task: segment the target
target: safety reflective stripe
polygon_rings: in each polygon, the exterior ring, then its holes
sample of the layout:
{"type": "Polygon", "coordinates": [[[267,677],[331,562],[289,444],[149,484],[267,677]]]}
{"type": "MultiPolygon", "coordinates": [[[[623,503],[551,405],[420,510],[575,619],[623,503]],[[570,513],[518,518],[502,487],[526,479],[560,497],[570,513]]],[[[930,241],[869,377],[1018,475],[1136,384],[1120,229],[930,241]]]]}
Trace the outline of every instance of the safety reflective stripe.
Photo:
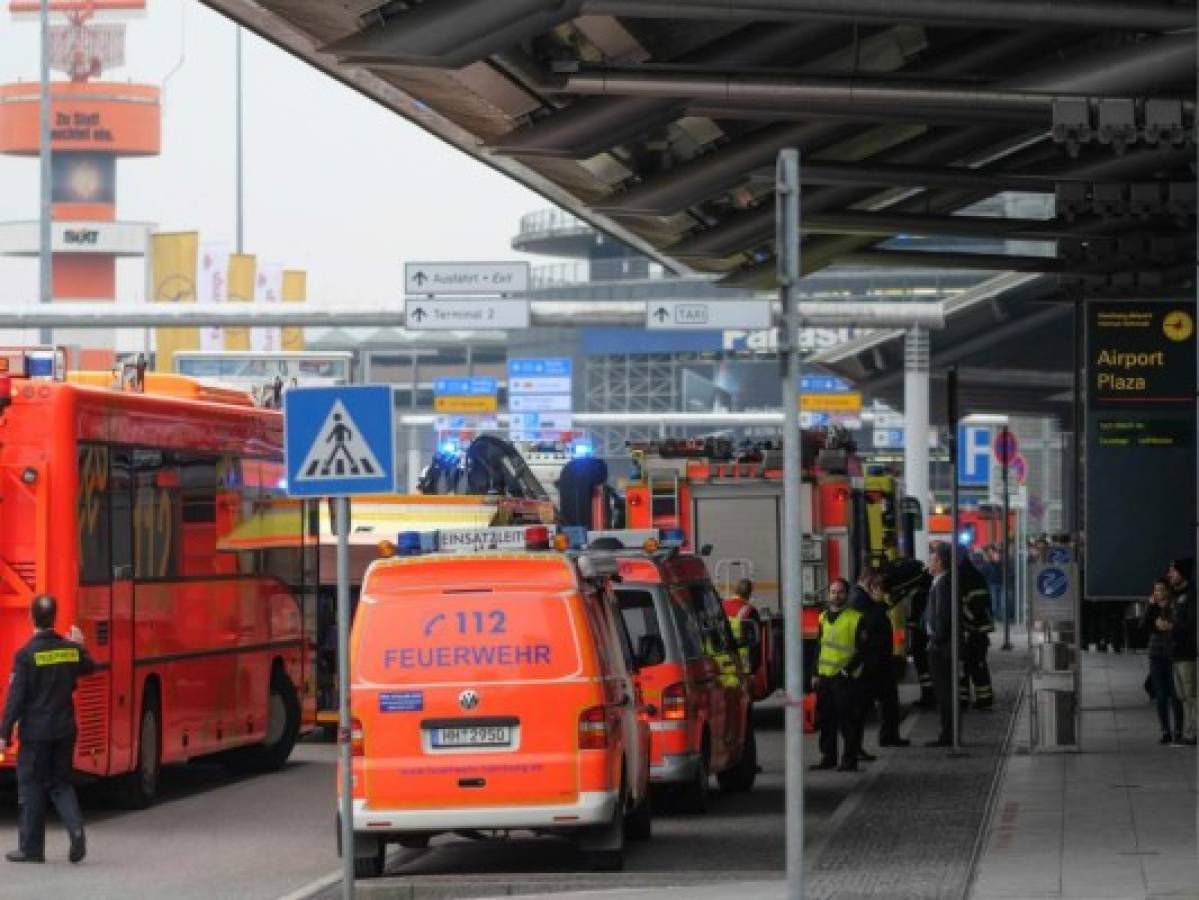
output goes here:
{"type": "Polygon", "coordinates": [[[77,648],[62,648],[53,650],[37,651],[33,654],[36,666],[44,666],[71,663],[78,663],[81,659],[77,648]]]}
{"type": "Polygon", "coordinates": [[[830,621],[825,612],[820,616],[821,638],[817,669],[818,674],[824,676],[835,675],[847,666],[854,655],[856,632],[862,616],[857,610],[843,609],[835,621],[830,621]]]}

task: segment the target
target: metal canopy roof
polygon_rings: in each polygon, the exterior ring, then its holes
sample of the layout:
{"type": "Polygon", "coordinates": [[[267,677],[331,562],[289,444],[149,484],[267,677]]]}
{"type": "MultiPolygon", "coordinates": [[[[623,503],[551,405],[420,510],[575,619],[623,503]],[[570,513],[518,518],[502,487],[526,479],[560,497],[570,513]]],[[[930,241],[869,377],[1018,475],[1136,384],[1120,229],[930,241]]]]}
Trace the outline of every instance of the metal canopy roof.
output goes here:
{"type": "Polygon", "coordinates": [[[212,6],[672,268],[718,273],[737,286],[768,286],[774,277],[772,163],[779,148],[798,145],[805,161],[804,264],[808,272],[835,263],[1049,272],[1088,291],[1185,290],[1194,279],[1194,193],[1195,5],[1167,0],[474,0],[205,0],[212,6]],[[1004,190],[1057,194],[1057,217],[1050,221],[961,214],[961,210],[1004,190]],[[984,251],[963,240],[1048,239],[1052,256],[984,251]]]}

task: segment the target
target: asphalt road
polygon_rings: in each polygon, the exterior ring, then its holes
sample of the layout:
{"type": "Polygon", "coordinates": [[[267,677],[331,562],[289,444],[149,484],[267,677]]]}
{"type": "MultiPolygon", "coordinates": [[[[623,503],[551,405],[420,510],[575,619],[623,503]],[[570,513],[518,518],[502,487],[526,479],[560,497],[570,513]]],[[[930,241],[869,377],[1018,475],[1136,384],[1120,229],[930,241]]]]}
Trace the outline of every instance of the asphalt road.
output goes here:
{"type": "MultiPolygon", "coordinates": [[[[0,896],[7,900],[45,900],[47,896],[113,900],[141,897],[175,900],[279,900],[306,886],[313,897],[339,897],[337,887],[325,887],[340,869],[334,846],[333,788],[335,748],[328,744],[300,744],[285,770],[269,776],[234,777],[217,764],[203,763],[165,769],[160,803],[146,811],[119,810],[98,787],[81,790],[89,833],[89,857],[80,867],[66,863],[67,836],[52,819],[48,834],[46,866],[0,864],[0,896]]],[[[629,846],[624,873],[601,875],[589,873],[569,843],[551,838],[482,842],[454,837],[439,837],[428,851],[393,851],[387,877],[359,884],[362,897],[381,897],[422,887],[436,896],[475,896],[507,893],[511,884],[553,890],[632,885],[675,885],[778,878],[784,867],[784,768],[782,710],[777,703],[756,710],[761,771],[753,793],[723,795],[715,787],[708,815],[690,816],[664,809],[656,815],[652,842],[629,846]]],[[[871,775],[868,763],[861,774],[815,773],[805,779],[807,853],[816,854],[841,817],[864,796],[871,775]]],[[[0,791],[0,850],[16,846],[15,796],[0,791]]],[[[806,761],[815,760],[815,739],[805,738],[806,761]]],[[[873,726],[866,742],[873,745],[873,726]]]]}
{"type": "MultiPolygon", "coordinates": [[[[0,896],[7,900],[45,900],[49,897],[97,900],[128,900],[132,898],[164,898],[168,900],[274,900],[336,868],[333,791],[335,746],[327,744],[300,744],[284,771],[266,776],[234,777],[217,764],[205,763],[164,769],[161,801],[150,810],[121,811],[96,787],[80,791],[88,830],[88,858],[78,867],[68,864],[66,832],[52,818],[47,834],[46,865],[16,865],[0,860],[0,896]]],[[[16,847],[15,795],[0,793],[0,846],[5,850],[16,847]]]]}

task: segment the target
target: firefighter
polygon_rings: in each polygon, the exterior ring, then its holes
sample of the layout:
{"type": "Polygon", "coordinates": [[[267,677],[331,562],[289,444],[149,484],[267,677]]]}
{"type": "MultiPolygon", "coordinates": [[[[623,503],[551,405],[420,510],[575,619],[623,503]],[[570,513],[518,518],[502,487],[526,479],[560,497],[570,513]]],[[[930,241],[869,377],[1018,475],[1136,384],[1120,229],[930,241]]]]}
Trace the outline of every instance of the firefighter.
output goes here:
{"type": "Polygon", "coordinates": [[[990,643],[989,636],[995,629],[994,620],[991,614],[991,592],[987,582],[961,547],[958,560],[960,607],[964,640],[962,661],[964,672],[960,680],[960,701],[967,705],[970,701],[973,687],[973,707],[980,710],[991,709],[994,701],[992,682],[987,661],[987,655],[990,643]]]}
{"type": "MultiPolygon", "coordinates": [[[[880,747],[908,747],[910,743],[899,735],[899,701],[893,653],[894,642],[883,575],[872,571],[864,583],[865,595],[855,592],[852,607],[862,613],[865,632],[864,662],[861,683],[864,719],[877,702],[880,712],[880,724],[878,742],[880,747]]],[[[869,756],[859,749],[859,756],[869,761],[869,756]]]]}
{"type": "Polygon", "coordinates": [[[857,764],[861,731],[860,718],[859,678],[862,666],[865,631],[861,613],[848,606],[850,585],[844,578],[837,578],[829,585],[829,607],[820,615],[819,646],[815,684],[817,695],[816,711],[821,755],[820,762],[810,767],[814,770],[858,771],[857,764]],[[838,764],[838,733],[843,741],[842,753],[838,764]]]}
{"type": "Polygon", "coordinates": [[[734,597],[724,600],[723,605],[735,638],[740,649],[743,665],[746,671],[750,673],[757,671],[760,652],[761,616],[753,602],[754,584],[749,578],[742,578],[737,583],[734,597]],[[751,647],[745,642],[743,622],[755,622],[759,642],[751,647]]]}
{"type": "Polygon", "coordinates": [[[18,819],[18,849],[5,854],[8,861],[16,863],[43,863],[47,796],[54,806],[70,838],[69,860],[73,863],[81,862],[87,852],[81,811],[71,780],[77,729],[73,697],[78,678],[92,673],[96,667],[82,644],[83,635],[74,625],[65,639],[54,631],[57,603],[50,595],[38,595],[32,603],[31,614],[35,630],[33,638],[17,652],[0,730],[0,753],[10,744],[14,727],[20,725],[20,742],[17,758],[18,819]]]}

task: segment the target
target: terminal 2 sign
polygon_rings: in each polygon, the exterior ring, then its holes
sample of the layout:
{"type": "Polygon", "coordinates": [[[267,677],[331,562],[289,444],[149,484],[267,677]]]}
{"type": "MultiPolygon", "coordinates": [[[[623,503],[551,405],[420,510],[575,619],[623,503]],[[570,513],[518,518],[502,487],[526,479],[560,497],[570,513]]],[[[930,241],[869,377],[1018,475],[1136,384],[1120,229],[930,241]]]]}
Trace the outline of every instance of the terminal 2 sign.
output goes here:
{"type": "Polygon", "coordinates": [[[1195,504],[1195,419],[1196,357],[1194,301],[1095,301],[1087,304],[1086,398],[1087,402],[1086,501],[1086,583],[1088,598],[1122,601],[1142,596],[1145,578],[1161,572],[1169,558],[1193,555],[1195,504]]]}

